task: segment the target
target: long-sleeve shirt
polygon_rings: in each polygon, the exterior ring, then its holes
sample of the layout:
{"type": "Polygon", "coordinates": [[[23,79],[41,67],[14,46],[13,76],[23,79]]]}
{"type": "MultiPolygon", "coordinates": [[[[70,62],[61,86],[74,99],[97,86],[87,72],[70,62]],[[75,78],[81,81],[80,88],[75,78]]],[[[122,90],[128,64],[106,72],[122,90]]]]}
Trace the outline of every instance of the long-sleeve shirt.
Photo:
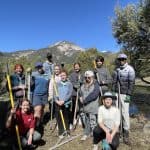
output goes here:
{"type": "MultiPolygon", "coordinates": [[[[57,85],[58,94],[59,100],[63,100],[65,103],[70,100],[71,100],[71,98],[73,87],[71,82],[69,81],[64,81],[66,82],[60,81],[62,82],[58,82],[57,85]]],[[[57,100],[57,97],[54,99],[57,100]]]]}
{"type": "Polygon", "coordinates": [[[98,78],[96,75],[97,80],[100,80],[98,81],[100,86],[101,86],[102,90],[102,92],[108,91],[108,86],[109,88],[112,82],[112,79],[110,74],[108,70],[108,69],[103,66],[99,68],[97,68],[97,72],[98,78]]]}
{"type": "Polygon", "coordinates": [[[45,61],[43,64],[43,69],[45,73],[47,79],[51,79],[52,73],[53,75],[54,68],[54,64],[48,61],[45,61]]]}
{"type": "Polygon", "coordinates": [[[69,78],[73,86],[73,89],[72,96],[76,96],[77,94],[77,90],[82,84],[84,80],[84,76],[79,72],[74,72],[76,71],[72,72],[69,78]]]}
{"type": "Polygon", "coordinates": [[[99,105],[99,101],[98,103],[100,91],[99,89],[99,85],[97,81],[95,81],[90,85],[87,87],[84,83],[81,87],[81,89],[79,93],[80,97],[84,98],[83,99],[83,109],[84,109],[83,111],[87,113],[96,114],[97,114],[98,109],[99,105]]]}
{"type": "Polygon", "coordinates": [[[53,79],[53,75],[49,83],[49,91],[48,89],[49,97],[52,98],[53,98],[54,94],[55,94],[54,87],[54,79],[56,84],[61,81],[61,79],[60,75],[55,75],[53,79]]]}

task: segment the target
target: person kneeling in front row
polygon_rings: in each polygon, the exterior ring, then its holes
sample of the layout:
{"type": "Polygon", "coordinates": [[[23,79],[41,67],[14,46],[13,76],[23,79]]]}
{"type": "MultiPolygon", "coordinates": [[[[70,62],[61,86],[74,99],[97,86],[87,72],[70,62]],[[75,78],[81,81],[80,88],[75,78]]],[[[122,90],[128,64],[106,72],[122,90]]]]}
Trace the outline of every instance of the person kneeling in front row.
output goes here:
{"type": "Polygon", "coordinates": [[[98,150],[98,143],[104,139],[105,139],[108,144],[108,145],[112,150],[116,150],[119,145],[119,133],[120,117],[120,113],[118,108],[114,106],[113,105],[113,100],[117,99],[116,98],[116,96],[113,96],[111,92],[107,92],[104,94],[105,95],[101,97],[103,102],[103,105],[99,107],[98,112],[98,124],[93,131],[93,143],[94,145],[93,150],[98,150]]]}
{"type": "Polygon", "coordinates": [[[29,147],[31,148],[35,146],[37,146],[32,144],[41,140],[41,134],[35,130],[35,128],[36,120],[35,120],[33,112],[31,110],[30,104],[29,100],[25,99],[23,99],[21,103],[20,108],[19,107],[16,111],[16,108],[12,108],[10,112],[10,114],[6,122],[6,126],[13,134],[14,129],[14,125],[16,125],[17,124],[18,126],[21,142],[23,148],[25,147],[29,147]]]}

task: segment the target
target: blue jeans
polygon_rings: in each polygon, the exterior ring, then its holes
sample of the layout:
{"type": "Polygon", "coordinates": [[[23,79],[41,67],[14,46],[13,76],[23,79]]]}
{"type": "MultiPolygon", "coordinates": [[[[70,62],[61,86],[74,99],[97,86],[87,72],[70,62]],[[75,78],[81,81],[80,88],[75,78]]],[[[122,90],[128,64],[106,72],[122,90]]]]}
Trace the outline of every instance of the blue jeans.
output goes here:
{"type": "MultiPolygon", "coordinates": [[[[39,133],[40,132],[34,131],[32,139],[32,143],[39,141],[41,138],[41,134],[39,133]]],[[[21,142],[23,147],[27,146],[27,144],[29,136],[29,130],[25,136],[21,136],[21,142]]]]}

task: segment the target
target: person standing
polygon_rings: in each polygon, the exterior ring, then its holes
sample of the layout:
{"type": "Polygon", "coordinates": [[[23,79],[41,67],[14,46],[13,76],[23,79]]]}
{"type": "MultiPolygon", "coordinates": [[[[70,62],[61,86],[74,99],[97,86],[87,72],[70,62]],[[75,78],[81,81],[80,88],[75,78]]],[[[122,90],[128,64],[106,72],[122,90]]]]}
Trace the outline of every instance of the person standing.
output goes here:
{"type": "Polygon", "coordinates": [[[135,72],[132,66],[130,66],[127,62],[127,55],[122,53],[118,55],[117,59],[119,63],[119,65],[114,72],[113,77],[113,81],[112,90],[118,94],[118,105],[119,103],[121,104],[121,108],[119,108],[121,111],[122,123],[121,121],[122,126],[123,136],[123,140],[125,144],[130,144],[129,137],[130,124],[129,115],[129,108],[130,98],[132,94],[133,89],[135,81],[135,72]]]}
{"type": "Polygon", "coordinates": [[[68,76],[67,72],[64,70],[62,70],[60,75],[61,77],[61,81],[59,82],[55,85],[54,86],[56,95],[55,98],[55,115],[58,125],[58,132],[59,138],[62,138],[64,135],[65,130],[68,131],[69,131],[69,111],[71,103],[71,98],[73,87],[70,81],[66,79],[68,78],[68,76]],[[60,111],[62,111],[62,115],[61,116],[60,111]],[[63,123],[64,120],[64,125],[63,123]]]}
{"type": "Polygon", "coordinates": [[[59,65],[55,65],[54,68],[54,75],[52,75],[52,77],[49,83],[48,96],[49,106],[50,112],[52,116],[50,117],[53,117],[55,111],[54,98],[55,93],[54,88],[54,81],[56,84],[61,81],[61,75],[60,77],[61,71],[61,67],[59,65]]]}
{"type": "Polygon", "coordinates": [[[50,80],[54,70],[54,66],[52,58],[53,58],[51,53],[49,51],[47,54],[47,59],[43,64],[43,69],[48,80],[49,79],[50,80]]]}
{"type": "MultiPolygon", "coordinates": [[[[19,104],[24,97],[25,99],[26,94],[26,90],[25,92],[26,88],[25,81],[24,68],[21,64],[16,64],[14,67],[14,74],[10,76],[10,80],[12,88],[12,91],[16,107],[18,107],[19,104]]],[[[7,82],[7,86],[8,88],[8,84],[7,82]]]]}
{"type": "Polygon", "coordinates": [[[32,73],[33,83],[32,88],[31,86],[33,97],[32,104],[34,108],[34,116],[37,120],[37,126],[39,126],[42,120],[42,119],[44,112],[44,108],[45,106],[48,102],[48,86],[49,80],[47,80],[47,78],[43,69],[43,63],[41,62],[37,62],[35,65],[35,67],[36,71],[32,73]]]}
{"type": "Polygon", "coordinates": [[[73,86],[72,99],[72,107],[70,117],[70,123],[71,127],[73,124],[74,114],[75,110],[76,100],[78,101],[77,96],[78,93],[76,92],[79,92],[80,86],[83,84],[84,78],[83,74],[81,72],[81,68],[80,70],[81,66],[80,63],[74,63],[73,67],[74,69],[72,73],[71,73],[69,78],[73,86]]]}
{"type": "Polygon", "coordinates": [[[87,71],[86,71],[84,75],[85,79],[85,81],[82,85],[80,89],[79,96],[80,101],[81,105],[80,111],[81,111],[80,115],[84,130],[83,131],[83,135],[81,139],[83,141],[85,141],[88,137],[92,135],[93,130],[97,123],[97,115],[99,104],[99,95],[100,93],[98,81],[94,80],[94,75],[93,71],[89,70],[87,71]]]}
{"type": "Polygon", "coordinates": [[[119,145],[119,132],[120,118],[120,114],[119,109],[115,106],[113,106],[113,101],[116,100],[117,97],[115,96],[110,92],[106,92],[102,97],[101,95],[102,102],[103,100],[103,105],[100,106],[98,110],[98,125],[94,128],[93,133],[93,150],[98,150],[98,143],[104,139],[105,139],[109,147],[111,147],[111,150],[116,150],[119,145]]]}
{"type": "Polygon", "coordinates": [[[96,66],[95,71],[97,81],[98,80],[101,92],[101,95],[104,95],[102,94],[109,90],[110,86],[112,81],[111,76],[107,68],[105,67],[104,66],[104,57],[100,56],[97,56],[96,60],[95,58],[96,66]]]}

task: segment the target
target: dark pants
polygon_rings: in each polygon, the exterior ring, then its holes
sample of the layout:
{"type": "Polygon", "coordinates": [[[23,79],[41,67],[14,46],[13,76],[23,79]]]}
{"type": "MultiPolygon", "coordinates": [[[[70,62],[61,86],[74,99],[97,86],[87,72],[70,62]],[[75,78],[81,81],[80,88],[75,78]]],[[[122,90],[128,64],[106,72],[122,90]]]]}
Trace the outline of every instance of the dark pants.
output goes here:
{"type": "Polygon", "coordinates": [[[49,108],[50,114],[50,118],[55,118],[55,102],[51,101],[53,102],[49,102],[49,108]],[[52,115],[52,116],[51,117],[51,115],[52,115]]]}
{"type": "Polygon", "coordinates": [[[74,115],[76,102],[76,96],[73,96],[72,99],[71,110],[69,114],[69,124],[73,124],[74,115]]]}
{"type": "Polygon", "coordinates": [[[58,125],[59,133],[58,131],[59,135],[63,134],[65,130],[63,124],[62,119],[60,113],[60,108],[62,111],[63,117],[65,124],[67,132],[69,129],[69,108],[64,107],[66,106],[61,106],[61,107],[56,104],[55,105],[55,115],[58,125]]]}
{"type": "MultiPolygon", "coordinates": [[[[98,126],[100,125],[98,125],[94,128],[93,133],[93,144],[97,144],[101,141],[106,138],[106,135],[103,129],[98,126]]],[[[111,142],[110,147],[113,149],[111,150],[116,150],[119,145],[119,133],[116,133],[114,137],[113,136],[112,144],[111,142]]]]}

